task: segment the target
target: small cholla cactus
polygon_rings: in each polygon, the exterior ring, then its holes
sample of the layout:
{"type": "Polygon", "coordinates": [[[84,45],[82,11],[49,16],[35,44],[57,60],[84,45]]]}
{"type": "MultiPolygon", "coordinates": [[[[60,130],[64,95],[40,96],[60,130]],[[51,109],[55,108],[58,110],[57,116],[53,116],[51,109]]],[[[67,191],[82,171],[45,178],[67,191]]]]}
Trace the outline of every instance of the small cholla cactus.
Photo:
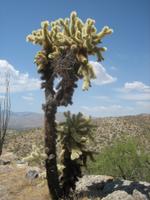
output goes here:
{"type": "Polygon", "coordinates": [[[59,124],[58,127],[58,131],[60,134],[58,139],[61,144],[61,151],[59,156],[60,162],[60,180],[62,185],[64,196],[67,196],[66,197],[70,194],[71,190],[75,190],[75,184],[77,180],[78,182],[78,178],[82,176],[82,172],[81,168],[86,165],[87,159],[88,157],[93,160],[94,160],[93,155],[95,152],[91,151],[88,147],[91,139],[93,140],[92,134],[95,127],[91,122],[91,118],[83,116],[83,114],[81,113],[71,115],[71,114],[72,113],[68,112],[64,114],[66,118],[66,121],[59,124]]]}
{"type": "Polygon", "coordinates": [[[44,166],[44,162],[46,158],[46,154],[44,153],[43,146],[41,146],[37,147],[36,145],[32,145],[32,150],[31,154],[30,154],[22,159],[23,161],[28,162],[29,165],[35,165],[39,164],[40,166],[44,166]]]}
{"type": "Polygon", "coordinates": [[[110,34],[114,31],[107,26],[106,26],[98,33],[95,24],[95,20],[88,18],[85,23],[78,17],[76,12],[72,12],[69,18],[62,19],[62,18],[59,19],[50,23],[49,21],[45,21],[41,23],[41,29],[34,31],[29,35],[27,37],[27,41],[43,46],[44,50],[38,52],[35,58],[35,62],[38,68],[37,69],[38,71],[45,70],[45,67],[49,60],[57,58],[60,54],[68,49],[73,50],[80,65],[77,74],[79,78],[83,78],[83,90],[88,90],[89,86],[91,85],[90,80],[96,78],[96,74],[95,73],[92,65],[88,61],[88,55],[97,55],[98,61],[102,61],[104,59],[102,53],[107,49],[98,45],[106,35],[110,34]],[[48,28],[51,27],[51,29],[48,28]]]}

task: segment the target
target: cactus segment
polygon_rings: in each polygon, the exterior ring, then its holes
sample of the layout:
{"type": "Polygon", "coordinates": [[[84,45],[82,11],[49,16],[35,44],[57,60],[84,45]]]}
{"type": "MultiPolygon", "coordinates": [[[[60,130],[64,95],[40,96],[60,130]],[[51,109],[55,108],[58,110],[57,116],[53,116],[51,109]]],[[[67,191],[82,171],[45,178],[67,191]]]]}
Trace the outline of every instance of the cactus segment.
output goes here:
{"type": "Polygon", "coordinates": [[[37,67],[37,71],[39,72],[45,69],[46,64],[47,66],[48,61],[47,57],[44,52],[45,51],[39,51],[36,55],[34,61],[36,63],[37,67]]]}
{"type": "Polygon", "coordinates": [[[74,160],[79,159],[79,158],[82,154],[83,153],[79,150],[81,149],[79,149],[75,148],[77,149],[72,149],[71,154],[71,160],[74,160]]]}

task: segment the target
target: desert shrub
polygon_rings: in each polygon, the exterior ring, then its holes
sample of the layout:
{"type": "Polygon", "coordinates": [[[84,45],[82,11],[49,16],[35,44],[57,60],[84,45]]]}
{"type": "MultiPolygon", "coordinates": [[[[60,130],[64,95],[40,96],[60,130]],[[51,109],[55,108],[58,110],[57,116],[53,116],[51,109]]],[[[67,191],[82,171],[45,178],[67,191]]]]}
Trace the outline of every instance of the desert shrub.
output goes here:
{"type": "Polygon", "coordinates": [[[116,177],[120,177],[126,179],[137,181],[150,181],[150,157],[149,153],[145,150],[144,146],[139,146],[139,142],[137,138],[133,138],[129,137],[131,138],[123,138],[119,140],[117,140],[110,146],[104,148],[100,154],[96,156],[96,162],[94,163],[89,162],[89,167],[88,165],[87,173],[92,174],[101,174],[110,175],[116,177]]]}
{"type": "Polygon", "coordinates": [[[43,146],[39,146],[39,147],[35,145],[32,145],[32,150],[30,154],[22,159],[23,161],[28,162],[29,165],[34,166],[38,166],[36,165],[40,166],[44,166],[45,161],[46,157],[46,154],[44,152],[43,146]]]}
{"type": "Polygon", "coordinates": [[[20,159],[26,157],[31,154],[33,149],[32,150],[32,145],[41,146],[44,148],[44,141],[42,131],[42,129],[32,129],[34,130],[29,130],[15,131],[15,133],[9,134],[8,133],[7,142],[4,147],[7,151],[11,151],[12,152],[20,159]],[[29,139],[30,137],[30,141],[29,139]]]}

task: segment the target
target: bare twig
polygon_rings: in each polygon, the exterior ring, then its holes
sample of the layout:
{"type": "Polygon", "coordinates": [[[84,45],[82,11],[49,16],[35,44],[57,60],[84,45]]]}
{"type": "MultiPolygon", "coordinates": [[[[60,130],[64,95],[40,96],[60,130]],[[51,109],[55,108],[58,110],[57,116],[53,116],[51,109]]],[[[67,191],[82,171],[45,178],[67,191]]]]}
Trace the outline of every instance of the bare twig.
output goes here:
{"type": "Polygon", "coordinates": [[[5,79],[5,92],[4,97],[3,95],[0,101],[0,156],[2,153],[2,151],[4,143],[6,136],[8,125],[9,120],[10,116],[10,110],[11,106],[10,99],[10,76],[7,72],[5,79]]]}

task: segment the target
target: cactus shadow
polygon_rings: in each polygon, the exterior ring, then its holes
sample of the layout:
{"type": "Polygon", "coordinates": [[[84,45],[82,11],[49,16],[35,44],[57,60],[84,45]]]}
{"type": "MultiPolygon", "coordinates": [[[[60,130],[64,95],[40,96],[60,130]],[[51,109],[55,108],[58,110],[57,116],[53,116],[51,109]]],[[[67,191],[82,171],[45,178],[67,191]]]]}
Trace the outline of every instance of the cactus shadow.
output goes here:
{"type": "Polygon", "coordinates": [[[132,195],[134,190],[140,191],[139,192],[147,197],[147,199],[150,199],[150,184],[148,185],[143,183],[135,182],[129,182],[124,180],[120,180],[118,179],[116,180],[109,180],[104,182],[96,183],[92,183],[91,185],[87,186],[87,190],[83,191],[81,191],[78,193],[78,197],[86,197],[95,198],[99,197],[101,198],[105,197],[110,194],[114,192],[115,191],[124,191],[131,195],[132,195]]]}

